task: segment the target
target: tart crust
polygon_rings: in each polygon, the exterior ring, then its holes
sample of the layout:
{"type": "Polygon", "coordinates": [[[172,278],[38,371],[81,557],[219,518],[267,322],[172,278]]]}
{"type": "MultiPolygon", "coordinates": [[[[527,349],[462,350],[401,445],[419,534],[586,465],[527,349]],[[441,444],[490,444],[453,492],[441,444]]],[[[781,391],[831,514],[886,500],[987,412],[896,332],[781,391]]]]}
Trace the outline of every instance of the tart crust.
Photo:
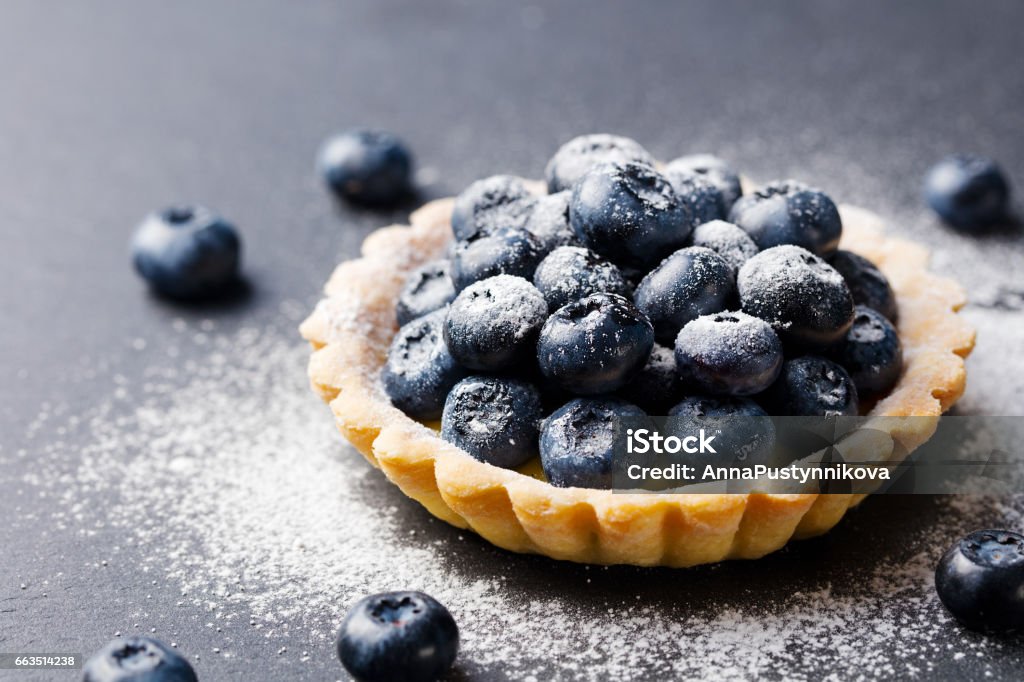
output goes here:
{"type": "MultiPolygon", "coordinates": [[[[780,548],[792,538],[806,538],[827,532],[866,494],[677,494],[615,493],[605,490],[554,487],[543,480],[536,465],[515,472],[479,462],[457,447],[442,440],[437,431],[406,416],[389,402],[378,378],[396,327],[394,305],[407,273],[419,265],[442,255],[452,237],[449,222],[453,199],[431,201],[411,215],[410,226],[389,226],[368,235],[362,246],[362,257],[339,264],[325,287],[325,297],[299,329],[314,349],[308,368],[313,389],[328,403],[345,438],[404,492],[437,517],[457,527],[471,529],[498,547],[570,561],[603,564],[663,565],[681,567],[738,558],[757,558],[780,548]]],[[[840,207],[844,228],[841,246],[867,257],[887,275],[896,294],[900,312],[898,331],[904,347],[904,374],[890,393],[870,409],[872,458],[893,460],[896,441],[908,453],[932,436],[939,416],[960,398],[966,382],[964,360],[974,346],[974,330],[956,313],[967,301],[958,283],[927,272],[928,250],[907,240],[885,236],[882,219],[867,210],[845,205],[840,207]]]]}

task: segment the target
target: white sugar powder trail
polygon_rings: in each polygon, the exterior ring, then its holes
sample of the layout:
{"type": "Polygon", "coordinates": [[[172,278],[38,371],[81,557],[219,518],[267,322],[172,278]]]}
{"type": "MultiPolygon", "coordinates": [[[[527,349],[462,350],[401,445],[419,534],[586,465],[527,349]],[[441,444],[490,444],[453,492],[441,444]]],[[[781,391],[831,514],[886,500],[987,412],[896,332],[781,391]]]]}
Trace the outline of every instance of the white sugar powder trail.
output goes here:
{"type": "MultiPolygon", "coordinates": [[[[864,576],[833,568],[836,583],[793,594],[770,608],[739,610],[736,601],[692,614],[641,601],[602,610],[580,605],[570,595],[558,600],[540,599],[498,577],[472,578],[451,567],[460,547],[441,540],[430,541],[403,528],[392,508],[381,508],[364,490],[379,475],[341,444],[327,409],[312,396],[305,379],[306,348],[281,334],[249,330],[230,335],[202,335],[206,358],[177,367],[152,367],[137,386],[122,380],[110,400],[96,408],[88,421],[90,441],[84,446],[59,444],[46,454],[54,461],[81,457],[82,467],[71,477],[55,474],[28,483],[62,491],[63,518],[93,514],[128,534],[145,559],[141,568],[180,586],[186,601],[206,604],[227,618],[245,618],[272,639],[277,629],[303,633],[307,641],[330,637],[346,607],[363,594],[388,589],[425,589],[446,603],[458,619],[463,639],[461,658],[471,669],[486,669],[518,679],[628,679],[654,664],[658,677],[715,675],[724,679],[785,673],[788,679],[846,678],[852,668],[868,677],[911,674],[906,659],[940,662],[965,653],[983,665],[987,641],[966,634],[956,651],[932,652],[951,626],[930,586],[934,557],[923,553],[900,565],[880,564],[864,576]],[[82,502],[106,491],[112,504],[105,509],[89,509],[82,502]],[[125,416],[117,406],[135,405],[125,416]]],[[[982,501],[947,503],[951,527],[928,530],[929,537],[908,538],[908,546],[928,547],[967,520],[987,515],[982,501]]]]}

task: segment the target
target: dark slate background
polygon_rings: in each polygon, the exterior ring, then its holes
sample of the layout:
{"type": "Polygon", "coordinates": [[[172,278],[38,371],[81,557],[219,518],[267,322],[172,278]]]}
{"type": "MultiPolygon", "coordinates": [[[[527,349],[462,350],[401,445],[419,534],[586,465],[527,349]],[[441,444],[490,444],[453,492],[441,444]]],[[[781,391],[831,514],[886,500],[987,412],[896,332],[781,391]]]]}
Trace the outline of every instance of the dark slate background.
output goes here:
{"type": "MultiPolygon", "coordinates": [[[[403,215],[353,211],[330,202],[311,171],[314,152],[327,132],[361,123],[394,130],[408,140],[419,158],[428,195],[453,194],[477,177],[503,171],[536,177],[557,145],[580,132],[610,131],[635,137],[662,159],[690,151],[716,151],[756,178],[796,175],[827,188],[837,199],[874,207],[903,231],[938,247],[985,255],[984,271],[1020,267],[1022,251],[1014,233],[972,243],[938,226],[919,204],[919,180],[930,163],[951,150],[994,154],[1014,178],[1024,178],[1024,75],[1019,56],[1024,7],[1017,2],[597,3],[582,0],[552,4],[433,2],[230,1],[49,3],[8,0],[0,12],[0,274],[0,456],[19,447],[20,436],[43,402],[56,397],[80,405],[110,391],[109,379],[89,380],[96,367],[114,367],[130,380],[140,374],[145,358],[125,352],[134,337],[157,338],[173,317],[216,317],[225,332],[240,324],[277,324],[282,300],[313,302],[334,263],[355,253],[364,234],[403,215]],[[181,199],[214,205],[244,229],[250,297],[210,309],[179,309],[148,296],[127,265],[126,242],[134,223],[149,210],[181,199]]],[[[157,608],[177,599],[129,572],[83,572],[83,557],[99,555],[71,531],[51,531],[31,499],[0,498],[0,650],[92,650],[124,623],[111,594],[127,599],[151,591],[157,608]],[[47,600],[17,589],[20,582],[62,575],[47,600]]],[[[892,514],[928,524],[928,499],[874,499],[827,538],[804,543],[763,564],[791,574],[781,586],[768,572],[728,566],[715,573],[691,571],[694,594],[728,591],[730,581],[745,581],[767,602],[793,588],[808,562],[856,562],[899,550],[900,534],[884,530],[892,514]]],[[[234,632],[239,651],[251,640],[250,660],[203,657],[205,679],[334,679],[341,671],[326,651],[304,664],[275,662],[259,636],[234,632]]],[[[578,569],[537,559],[513,558],[471,543],[459,566],[510,559],[527,578],[542,576],[554,591],[578,569]]],[[[993,655],[996,676],[1019,679],[1023,655],[1013,646],[993,655]]],[[[1,458],[0,480],[15,481],[29,473],[32,458],[1,458]]],[[[451,531],[406,504],[409,525],[435,535],[451,531]]],[[[968,658],[942,670],[951,678],[982,677],[968,658]]],[[[983,275],[974,261],[947,267],[970,284],[983,275]]],[[[630,569],[620,569],[596,585],[613,596],[630,569]]],[[[207,652],[202,632],[180,634],[183,644],[207,652]]],[[[378,480],[381,495],[400,496],[378,480]]]]}

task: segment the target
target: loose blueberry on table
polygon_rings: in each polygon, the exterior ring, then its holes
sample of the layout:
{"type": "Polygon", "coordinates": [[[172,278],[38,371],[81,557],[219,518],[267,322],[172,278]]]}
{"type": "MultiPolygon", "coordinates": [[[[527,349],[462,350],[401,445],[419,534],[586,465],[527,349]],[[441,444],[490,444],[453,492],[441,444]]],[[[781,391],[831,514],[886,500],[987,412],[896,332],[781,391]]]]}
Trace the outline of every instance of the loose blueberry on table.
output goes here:
{"type": "Polygon", "coordinates": [[[455,201],[452,220],[455,247],[444,260],[429,263],[410,275],[396,307],[401,327],[389,352],[381,383],[394,404],[414,418],[432,422],[441,411],[441,436],[484,463],[518,469],[538,457],[545,479],[556,486],[610,488],[615,425],[659,413],[684,421],[750,416],[751,428],[721,439],[728,452],[722,462],[770,463],[776,435],[767,414],[807,416],[857,415],[862,394],[876,400],[892,387],[902,370],[895,295],[884,274],[865,257],[837,249],[843,226],[835,205],[825,193],[793,181],[777,182],[743,196],[738,174],[715,156],[681,157],[660,173],[653,158],[634,141],[614,136],[583,136],[564,145],[547,165],[548,196],[536,196],[536,186],[515,176],[498,175],[471,184],[455,201]]]}
{"type": "Polygon", "coordinates": [[[197,676],[189,662],[172,649],[156,639],[146,637],[136,636],[123,639],[116,639],[112,641],[86,661],[83,667],[83,682],[197,682],[197,676]]]}
{"type": "Polygon", "coordinates": [[[1008,217],[1010,186],[1001,168],[991,159],[973,155],[960,154],[947,157],[931,168],[925,179],[925,197],[928,204],[944,221],[957,228],[965,230],[985,228],[1008,217]]]}
{"type": "Polygon", "coordinates": [[[136,270],[157,293],[171,298],[193,300],[215,297],[223,293],[237,281],[241,247],[241,241],[234,227],[220,216],[203,206],[179,206],[152,213],[145,218],[135,231],[131,246],[133,263],[136,270]]]}
{"type": "Polygon", "coordinates": [[[317,164],[324,181],[335,194],[355,203],[378,206],[393,204],[406,198],[412,191],[412,176],[413,161],[411,153],[403,141],[391,133],[376,130],[356,129],[336,135],[326,141],[319,152],[317,164]]]}
{"type": "Polygon", "coordinates": [[[380,593],[363,598],[352,607],[341,624],[337,637],[337,653],[346,670],[359,682],[432,682],[442,677],[451,669],[458,651],[459,631],[452,614],[439,602],[423,592],[408,591],[380,593]]]}
{"type": "Polygon", "coordinates": [[[988,529],[972,532],[954,544],[942,557],[935,571],[935,584],[940,600],[954,617],[971,629],[989,631],[1018,631],[1024,628],[1024,535],[1013,531],[988,529]]]}

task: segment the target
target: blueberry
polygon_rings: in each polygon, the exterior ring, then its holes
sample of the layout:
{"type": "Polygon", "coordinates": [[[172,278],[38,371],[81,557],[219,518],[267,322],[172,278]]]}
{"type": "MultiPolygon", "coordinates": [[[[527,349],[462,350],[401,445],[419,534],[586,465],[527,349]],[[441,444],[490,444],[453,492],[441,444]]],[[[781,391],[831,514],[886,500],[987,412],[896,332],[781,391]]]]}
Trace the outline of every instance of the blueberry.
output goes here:
{"type": "Polygon", "coordinates": [[[474,182],[455,198],[451,219],[451,225],[456,240],[463,240],[478,232],[488,232],[504,228],[522,229],[537,203],[536,197],[531,193],[522,179],[514,176],[506,175],[496,175],[474,182]]]}
{"type": "Polygon", "coordinates": [[[451,614],[439,601],[422,592],[405,591],[375,594],[361,599],[349,611],[342,623],[337,636],[337,653],[346,670],[359,682],[433,682],[446,674],[454,663],[459,645],[458,628],[451,614]]]}
{"type": "Polygon", "coordinates": [[[976,530],[953,545],[941,558],[935,571],[935,586],[941,602],[962,624],[972,629],[986,631],[1007,631],[1024,629],[1024,536],[1010,530],[976,530]]]}
{"type": "Polygon", "coordinates": [[[500,274],[507,274],[532,279],[537,266],[543,257],[541,246],[534,236],[522,229],[510,228],[501,228],[491,231],[481,230],[458,242],[455,247],[452,262],[451,275],[456,291],[461,291],[473,283],[500,274]]]}
{"type": "Polygon", "coordinates": [[[743,196],[733,205],[728,219],[747,231],[761,250],[785,244],[793,244],[804,248],[820,256],[827,257],[837,249],[842,231],[842,223],[837,207],[829,197],[821,191],[791,180],[774,182],[748,195],[743,196]]]}
{"type": "Polygon", "coordinates": [[[591,250],[580,247],[562,246],[550,253],[537,268],[533,280],[535,285],[545,297],[552,312],[569,303],[599,292],[615,293],[627,297],[631,296],[631,291],[622,274],[616,266],[602,259],[591,250]]]}
{"type": "Polygon", "coordinates": [[[399,326],[404,325],[413,320],[443,307],[455,299],[456,293],[450,274],[451,262],[443,259],[429,262],[416,269],[408,276],[396,302],[396,316],[399,326]]]}
{"type": "Polygon", "coordinates": [[[412,191],[411,177],[413,164],[412,155],[404,142],[392,133],[375,130],[358,129],[339,134],[328,139],[321,149],[318,158],[319,170],[326,183],[337,195],[354,202],[369,205],[387,205],[396,203],[407,197],[412,191]]]}
{"type": "Polygon", "coordinates": [[[574,487],[604,489],[612,489],[615,445],[623,438],[625,426],[623,420],[647,420],[647,414],[638,407],[622,400],[607,398],[594,399],[578,398],[569,402],[554,412],[544,421],[540,438],[540,456],[542,467],[548,482],[557,487],[574,487]]]}
{"type": "Polygon", "coordinates": [[[606,163],[622,163],[635,162],[653,166],[655,160],[644,148],[632,139],[608,134],[591,134],[577,137],[562,145],[547,165],[545,172],[549,193],[552,194],[572,188],[575,183],[594,167],[606,163]]]}
{"type": "Polygon", "coordinates": [[[542,249],[545,254],[549,253],[559,246],[578,245],[578,240],[570,223],[569,212],[569,205],[572,195],[571,191],[566,190],[556,194],[544,196],[539,199],[525,224],[525,229],[529,232],[540,242],[542,249]]]}
{"type": "Polygon", "coordinates": [[[172,649],[156,639],[134,635],[125,639],[116,639],[110,642],[88,660],[83,667],[83,682],[197,682],[197,677],[190,663],[172,649]]]}
{"type": "Polygon", "coordinates": [[[925,180],[925,197],[928,204],[944,221],[960,229],[984,228],[1007,217],[1010,190],[1009,184],[1002,170],[993,160],[979,156],[959,154],[945,158],[930,169],[925,180]]]}
{"type": "Polygon", "coordinates": [[[624,399],[641,407],[650,414],[664,414],[667,410],[682,394],[682,383],[677,372],[675,358],[672,349],[655,344],[645,365],[618,393],[624,399]]]}
{"type": "Polygon", "coordinates": [[[452,387],[468,373],[455,362],[449,351],[443,337],[443,328],[447,313],[443,308],[411,321],[402,327],[391,342],[386,363],[382,371],[382,379],[386,393],[394,405],[413,418],[425,420],[434,420],[440,417],[447,396],[452,387]]]}
{"type": "Polygon", "coordinates": [[[864,306],[857,306],[853,324],[842,341],[834,348],[832,357],[848,371],[857,389],[858,394],[864,396],[887,392],[898,381],[902,368],[902,346],[895,327],[886,318],[876,311],[864,306]]]}
{"type": "Polygon", "coordinates": [[[696,173],[673,171],[666,169],[665,174],[679,198],[687,207],[694,225],[726,218],[725,201],[718,187],[705,176],[696,173]]]}
{"type": "Polygon", "coordinates": [[[673,456],[673,460],[681,464],[723,466],[768,464],[772,462],[775,439],[775,428],[767,413],[755,402],[746,398],[693,395],[684,399],[668,411],[670,419],[666,421],[666,433],[677,433],[682,436],[697,434],[702,427],[707,433],[715,433],[715,453],[696,453],[690,457],[685,455],[673,456]]]}
{"type": "Polygon", "coordinates": [[[728,210],[742,194],[741,182],[738,174],[724,161],[716,156],[709,154],[694,154],[678,158],[670,162],[666,167],[666,174],[680,174],[684,172],[696,173],[705,177],[717,186],[723,202],[722,209],[723,213],[728,214],[728,210]]]}
{"type": "Polygon", "coordinates": [[[699,392],[720,395],[746,396],[756,394],[768,388],[778,376],[783,362],[783,348],[778,336],[766,322],[741,312],[727,312],[702,316],[686,324],[678,334],[675,344],[676,365],[684,384],[698,388],[699,392]]]}
{"type": "Polygon", "coordinates": [[[815,356],[804,356],[785,362],[777,380],[764,396],[772,414],[790,416],[857,416],[859,407],[857,390],[849,374],[839,365],[827,359],[815,356]]]}
{"type": "Polygon", "coordinates": [[[491,376],[470,376],[456,384],[446,400],[442,417],[442,438],[460,447],[477,460],[504,468],[518,467],[536,455],[539,423],[543,415],[543,411],[540,394],[534,386],[523,381],[491,376]]]}
{"type": "Polygon", "coordinates": [[[590,395],[612,392],[622,387],[645,365],[654,343],[654,333],[650,322],[630,301],[620,295],[609,293],[596,293],[560,308],[548,318],[541,331],[537,346],[538,361],[542,374],[560,387],[575,394],[590,395]]]}
{"type": "Polygon", "coordinates": [[[202,206],[184,206],[171,208],[148,215],[135,231],[132,242],[132,256],[135,269],[156,292],[169,297],[181,299],[197,299],[213,297],[223,293],[237,281],[241,243],[235,228],[220,216],[202,206]]]}
{"type": "Polygon", "coordinates": [[[854,314],[854,306],[850,290],[840,274],[819,257],[798,246],[786,245],[771,248],[754,256],[741,267],[737,276],[737,286],[743,311],[770,323],[784,341],[798,347],[823,348],[841,339],[851,327],[854,314]]]}
{"type": "Polygon", "coordinates": [[[838,250],[829,259],[830,265],[839,272],[848,285],[855,304],[864,305],[877,311],[894,323],[898,318],[898,309],[895,295],[886,277],[875,265],[865,258],[850,251],[838,250]]]}
{"type": "Polygon", "coordinates": [[[646,267],[685,244],[695,224],[688,205],[678,197],[668,180],[650,166],[636,163],[601,165],[588,172],[574,187],[570,205],[570,218],[572,226],[583,245],[620,266],[646,267]]]}
{"type": "Polygon", "coordinates": [[[475,370],[501,370],[520,360],[529,359],[534,352],[537,334],[548,315],[548,308],[543,296],[534,286],[524,279],[508,275],[499,275],[476,283],[463,290],[449,307],[444,326],[444,339],[452,355],[462,366],[475,370]]]}
{"type": "Polygon", "coordinates": [[[744,230],[733,224],[722,220],[715,220],[698,225],[694,230],[691,239],[692,245],[711,249],[717,253],[728,263],[735,273],[748,260],[759,252],[757,245],[744,230]]]}
{"type": "Polygon", "coordinates": [[[642,279],[635,292],[634,299],[638,308],[650,319],[659,342],[672,345],[681,327],[700,316],[721,311],[727,307],[735,293],[734,276],[729,264],[714,251],[701,247],[688,247],[675,252],[642,279]]]}

